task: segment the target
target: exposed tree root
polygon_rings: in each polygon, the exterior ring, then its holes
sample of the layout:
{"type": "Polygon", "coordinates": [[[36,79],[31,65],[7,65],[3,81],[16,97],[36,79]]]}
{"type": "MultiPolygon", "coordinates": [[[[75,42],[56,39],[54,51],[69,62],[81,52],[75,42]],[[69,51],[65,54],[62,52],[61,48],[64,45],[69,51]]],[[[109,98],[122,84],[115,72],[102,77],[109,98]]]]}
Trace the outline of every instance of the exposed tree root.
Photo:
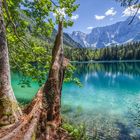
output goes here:
{"type": "Polygon", "coordinates": [[[47,117],[46,119],[47,113],[45,105],[44,107],[45,97],[43,94],[43,88],[41,88],[38,92],[36,96],[30,104],[24,111],[24,114],[19,121],[12,125],[0,129],[0,140],[39,140],[68,140],[71,138],[67,135],[69,134],[63,130],[59,128],[56,128],[53,122],[47,122],[47,117]]]}
{"type": "MultiPolygon", "coordinates": [[[[48,77],[48,78],[45,84],[38,92],[36,96],[30,104],[23,112],[23,115],[16,122],[16,123],[8,127],[4,127],[0,129],[0,140],[69,140],[71,139],[66,131],[60,128],[61,121],[60,114],[61,100],[61,96],[62,86],[64,78],[65,70],[69,62],[68,59],[64,58],[63,53],[63,21],[61,21],[60,23],[59,21],[58,32],[52,52],[52,61],[49,72],[48,77]]],[[[2,60],[1,64],[5,63],[2,60]]],[[[4,76],[3,79],[7,79],[4,76]]]]}

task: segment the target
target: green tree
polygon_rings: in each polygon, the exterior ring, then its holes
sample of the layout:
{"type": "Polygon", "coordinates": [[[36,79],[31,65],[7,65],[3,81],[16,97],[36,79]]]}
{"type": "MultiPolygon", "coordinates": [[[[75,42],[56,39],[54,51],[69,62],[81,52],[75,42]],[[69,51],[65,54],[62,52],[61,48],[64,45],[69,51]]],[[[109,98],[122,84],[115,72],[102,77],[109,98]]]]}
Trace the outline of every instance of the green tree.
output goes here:
{"type": "MultiPolygon", "coordinates": [[[[58,24],[58,31],[52,52],[52,56],[48,59],[52,58],[50,63],[50,67],[48,77],[44,87],[45,97],[41,91],[43,90],[39,91],[36,97],[31,104],[27,110],[29,111],[32,110],[30,114],[24,117],[23,121],[19,121],[19,126],[16,126],[16,130],[5,136],[9,140],[13,135],[20,138],[23,136],[24,138],[24,132],[26,133],[25,137],[26,136],[31,138],[33,133],[38,133],[41,131],[40,135],[41,139],[46,139],[46,137],[52,138],[51,134],[46,129],[46,122],[50,122],[56,126],[59,126],[61,122],[60,116],[61,98],[61,93],[64,77],[66,66],[69,65],[68,60],[64,58],[63,49],[63,27],[73,26],[73,22],[71,20],[72,14],[78,7],[78,5],[75,5],[75,0],[70,0],[62,1],[64,0],[59,0],[55,3],[50,0],[46,0],[36,1],[38,0],[30,1],[19,1],[18,6],[16,2],[11,0],[2,7],[1,3],[1,10],[3,7],[4,14],[0,17],[4,17],[6,25],[2,24],[4,35],[2,33],[6,45],[6,37],[5,26],[7,30],[7,37],[10,42],[10,51],[11,63],[16,64],[15,68],[19,70],[23,73],[28,76],[34,76],[38,78],[46,77],[45,72],[42,77],[42,73],[49,68],[44,68],[49,65],[45,62],[46,61],[45,55],[47,52],[44,47],[41,48],[38,44],[33,38],[37,37],[42,40],[44,40],[43,36],[48,37],[51,33],[55,25],[50,15],[51,12],[55,16],[56,20],[55,24],[58,24]],[[37,126],[40,131],[34,132],[33,129],[36,130],[36,125],[41,121],[39,126],[37,126]],[[20,135],[19,134],[23,128],[30,129],[25,131],[20,135]],[[16,12],[17,16],[13,16],[12,10],[16,12]],[[20,53],[21,56],[17,56],[16,53],[20,53]],[[38,74],[33,72],[37,69],[38,74]],[[17,43],[19,48],[17,50],[16,46],[17,43]],[[25,58],[26,62],[22,62],[25,58]],[[28,19],[24,20],[25,16],[28,19]],[[43,57],[39,57],[40,54],[43,57]],[[42,129],[46,130],[42,132],[42,129]],[[28,127],[26,126],[29,122],[28,127]],[[14,57],[14,60],[11,58],[14,57]],[[20,5],[24,5],[23,7],[20,5]],[[30,38],[32,39],[30,42],[30,38]],[[13,41],[13,45],[11,45],[13,41]]],[[[6,54],[2,60],[2,62],[8,62],[6,63],[9,79],[10,77],[10,71],[8,59],[8,50],[6,50],[6,54]]],[[[12,108],[8,104],[7,109],[12,108]]],[[[54,130],[51,129],[51,131],[54,135],[54,130]]],[[[2,18],[2,23],[4,23],[3,20],[2,18]]],[[[14,120],[12,123],[16,122],[14,120]]],[[[5,48],[7,47],[5,44],[5,48]]]]}
{"type": "MultiPolygon", "coordinates": [[[[18,120],[21,114],[21,112],[20,108],[19,108],[15,97],[14,94],[13,90],[11,86],[10,71],[8,48],[7,44],[6,33],[5,23],[4,20],[3,5],[5,6],[6,1],[4,0],[5,1],[0,0],[0,111],[1,109],[0,116],[0,125],[5,125],[13,123],[18,120]]],[[[4,7],[6,11],[7,8],[8,7],[4,7]]]]}
{"type": "Polygon", "coordinates": [[[56,125],[59,126],[61,123],[60,113],[61,103],[61,98],[62,86],[64,78],[65,70],[67,66],[69,63],[67,59],[65,57],[64,59],[63,42],[63,27],[67,28],[68,26],[72,26],[73,24],[73,22],[69,19],[72,17],[72,13],[78,8],[78,5],[75,5],[75,0],[70,0],[62,1],[64,0],[59,0],[58,3],[59,4],[54,4],[54,10],[53,8],[54,15],[56,18],[56,22],[58,25],[58,32],[56,37],[54,46],[52,52],[52,59],[50,68],[48,78],[45,84],[44,90],[47,100],[48,106],[47,110],[48,109],[47,115],[48,121],[50,121],[56,125]]]}

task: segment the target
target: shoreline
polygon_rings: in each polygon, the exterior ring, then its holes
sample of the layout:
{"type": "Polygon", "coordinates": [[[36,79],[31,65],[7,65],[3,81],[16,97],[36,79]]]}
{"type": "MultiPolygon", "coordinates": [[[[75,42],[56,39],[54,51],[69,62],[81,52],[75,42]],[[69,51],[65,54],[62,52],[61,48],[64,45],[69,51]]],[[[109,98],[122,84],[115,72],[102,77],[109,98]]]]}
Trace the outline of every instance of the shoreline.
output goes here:
{"type": "Polygon", "coordinates": [[[90,60],[88,61],[70,61],[70,63],[84,63],[82,64],[86,63],[84,64],[89,63],[129,63],[134,62],[132,63],[136,62],[140,62],[140,60],[114,60],[104,61],[100,61],[90,60]]]}

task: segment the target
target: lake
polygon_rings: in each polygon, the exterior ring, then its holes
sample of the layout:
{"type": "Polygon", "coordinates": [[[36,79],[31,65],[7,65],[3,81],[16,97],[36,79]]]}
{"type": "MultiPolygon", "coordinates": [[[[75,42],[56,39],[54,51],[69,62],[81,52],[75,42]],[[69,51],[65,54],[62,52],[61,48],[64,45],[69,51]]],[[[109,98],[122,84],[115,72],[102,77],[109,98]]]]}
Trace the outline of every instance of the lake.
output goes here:
{"type": "MultiPolygon", "coordinates": [[[[66,83],[63,85],[62,106],[62,113],[66,116],[72,121],[78,124],[83,123],[85,124],[88,134],[91,139],[95,138],[101,140],[99,139],[110,140],[123,140],[140,139],[140,128],[139,130],[140,122],[140,62],[119,63],[115,62],[116,63],[77,63],[73,64],[77,67],[77,71],[75,72],[75,76],[79,78],[83,86],[79,87],[73,83],[66,83]]],[[[18,84],[20,80],[16,74],[12,74],[12,83],[17,99],[21,102],[29,102],[33,98],[39,87],[35,82],[31,82],[31,87],[22,88],[18,84]]]]}

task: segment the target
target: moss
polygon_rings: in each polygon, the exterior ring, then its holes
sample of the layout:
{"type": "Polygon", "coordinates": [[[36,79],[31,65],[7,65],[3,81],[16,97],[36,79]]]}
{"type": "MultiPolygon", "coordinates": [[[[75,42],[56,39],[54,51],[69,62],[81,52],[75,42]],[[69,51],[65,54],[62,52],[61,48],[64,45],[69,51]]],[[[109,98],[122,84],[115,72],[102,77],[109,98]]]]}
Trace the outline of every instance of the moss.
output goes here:
{"type": "Polygon", "coordinates": [[[2,98],[0,98],[0,111],[1,109],[0,114],[0,127],[6,125],[14,123],[16,119],[14,115],[13,114],[14,111],[15,113],[18,112],[18,106],[17,102],[16,102],[5,96],[2,98]]]}
{"type": "Polygon", "coordinates": [[[20,106],[21,110],[24,110],[28,105],[28,103],[21,102],[23,103],[19,103],[19,108],[20,106]]]}
{"type": "Polygon", "coordinates": [[[67,132],[68,130],[68,133],[72,136],[74,140],[88,140],[88,138],[86,134],[86,129],[85,125],[82,124],[77,126],[77,125],[72,124],[68,123],[63,123],[62,128],[66,130],[67,132]]]}
{"type": "Polygon", "coordinates": [[[4,116],[8,116],[8,117],[12,115],[12,113],[10,112],[4,112],[3,114],[4,116]]]}
{"type": "Polygon", "coordinates": [[[1,123],[0,124],[0,128],[6,125],[1,123]]]}
{"type": "Polygon", "coordinates": [[[31,140],[36,140],[36,136],[35,131],[32,135],[32,136],[31,140]]]}

